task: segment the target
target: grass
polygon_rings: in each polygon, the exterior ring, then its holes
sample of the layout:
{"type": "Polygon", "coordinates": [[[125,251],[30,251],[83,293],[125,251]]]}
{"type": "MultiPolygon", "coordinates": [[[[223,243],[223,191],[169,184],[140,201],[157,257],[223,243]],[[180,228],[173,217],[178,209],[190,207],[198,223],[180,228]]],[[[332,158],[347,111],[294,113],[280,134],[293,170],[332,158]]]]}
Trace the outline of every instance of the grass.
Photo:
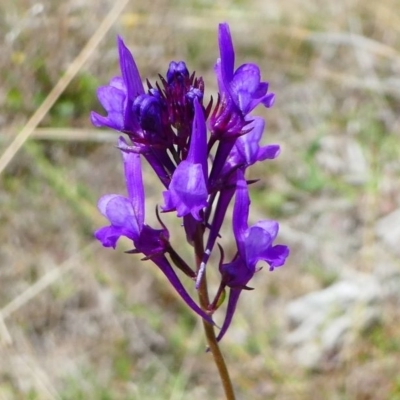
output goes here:
{"type": "MultiPolygon", "coordinates": [[[[0,310],[0,399],[186,399],[220,398],[221,390],[196,320],[177,299],[154,268],[122,253],[125,244],[113,253],[93,243],[92,232],[104,223],[94,204],[101,194],[124,191],[119,155],[113,145],[78,129],[89,128],[88,113],[99,108],[95,95],[96,88],[118,73],[114,34],[121,33],[132,50],[143,74],[151,79],[164,72],[169,61],[183,59],[203,77],[210,94],[216,91],[213,65],[217,56],[216,28],[219,21],[229,21],[237,50],[237,62],[256,61],[278,98],[274,108],[262,112],[268,121],[265,142],[282,144],[282,153],[276,161],[253,167],[250,178],[263,178],[252,187],[253,221],[266,217],[277,218],[282,223],[281,242],[290,244],[292,251],[289,265],[271,274],[264,268],[253,281],[254,291],[243,295],[231,330],[222,343],[240,399],[400,399],[396,360],[400,354],[397,295],[385,296],[381,304],[382,323],[359,337],[346,352],[345,361],[332,370],[311,374],[294,363],[291,351],[285,343],[286,324],[284,308],[291,299],[335,282],[348,269],[377,275],[399,270],[398,250],[375,233],[379,219],[399,209],[399,96],[395,71],[399,60],[399,4],[395,0],[323,3],[312,0],[283,3],[254,1],[203,1],[189,2],[160,0],[153,4],[130,3],[102,40],[93,46],[88,62],[79,66],[70,84],[58,92],[54,105],[41,115],[40,128],[48,128],[46,141],[33,134],[12,157],[0,177],[0,310]],[[54,130],[67,127],[74,139],[82,131],[81,140],[65,140],[69,133],[54,130]]],[[[26,0],[6,1],[0,6],[0,31],[7,40],[1,45],[0,72],[4,79],[0,92],[1,117],[0,156],[50,92],[100,24],[112,2],[105,9],[93,1],[76,8],[68,1],[62,6],[52,0],[45,1],[43,11],[32,8],[26,0]]],[[[150,171],[144,171],[148,192],[154,192],[150,171]]],[[[229,223],[224,230],[224,243],[231,241],[229,223]]],[[[177,228],[174,239],[178,244],[183,235],[177,228]]],[[[161,200],[153,197],[147,210],[161,200]]]]}

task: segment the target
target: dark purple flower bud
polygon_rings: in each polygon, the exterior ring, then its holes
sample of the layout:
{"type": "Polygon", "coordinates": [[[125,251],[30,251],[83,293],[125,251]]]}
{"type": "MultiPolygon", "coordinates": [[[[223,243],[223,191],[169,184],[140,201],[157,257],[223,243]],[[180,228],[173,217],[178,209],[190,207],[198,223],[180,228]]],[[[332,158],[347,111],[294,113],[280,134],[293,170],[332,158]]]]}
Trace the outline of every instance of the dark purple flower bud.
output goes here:
{"type": "Polygon", "coordinates": [[[154,132],[159,132],[161,129],[161,107],[160,98],[147,94],[143,94],[136,98],[133,104],[133,109],[135,113],[139,123],[142,129],[147,131],[154,132]]]}
{"type": "Polygon", "coordinates": [[[201,103],[201,102],[203,99],[203,92],[198,88],[192,88],[194,87],[190,88],[189,92],[187,92],[186,97],[191,101],[189,102],[193,103],[195,98],[201,103]]]}
{"type": "Polygon", "coordinates": [[[167,73],[167,80],[168,84],[172,83],[176,80],[181,81],[184,79],[189,77],[189,72],[184,61],[181,61],[177,62],[171,61],[167,73]]]}
{"type": "Polygon", "coordinates": [[[189,151],[186,159],[180,162],[173,174],[168,190],[163,193],[165,204],[162,211],[171,211],[176,209],[178,217],[181,217],[190,214],[197,220],[201,220],[200,211],[207,206],[207,200],[208,196],[207,183],[208,170],[207,163],[207,134],[203,111],[202,107],[196,98],[194,102],[195,112],[195,116],[193,121],[193,125],[189,151]]]}

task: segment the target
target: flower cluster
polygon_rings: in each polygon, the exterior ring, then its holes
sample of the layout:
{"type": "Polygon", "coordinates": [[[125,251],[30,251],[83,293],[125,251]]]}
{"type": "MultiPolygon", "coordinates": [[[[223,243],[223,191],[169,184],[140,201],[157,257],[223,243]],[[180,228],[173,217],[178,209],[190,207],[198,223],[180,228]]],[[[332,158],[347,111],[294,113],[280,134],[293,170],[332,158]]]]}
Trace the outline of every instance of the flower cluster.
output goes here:
{"type": "Polygon", "coordinates": [[[98,88],[98,98],[107,113],[106,117],[92,111],[91,119],[94,126],[111,128],[126,134],[117,142],[123,158],[127,196],[112,194],[103,196],[98,203],[99,209],[111,224],[96,231],[95,236],[106,247],[115,247],[119,237],[124,236],[133,241],[134,249],[129,253],[140,253],[157,265],[188,306],[208,322],[213,323],[212,315],[222,302],[227,288],[229,293],[226,315],[217,339],[221,340],[230,325],[240,295],[256,272],[258,261],[266,261],[271,270],[284,264],[289,253],[288,246],[273,244],[279,229],[278,222],[264,219],[248,227],[250,200],[245,172],[248,167],[260,161],[276,158],[281,150],[278,144],[260,146],[265,124],[263,119],[249,114],[259,105],[272,107],[275,94],[268,92],[268,83],[261,81],[260,69],[256,64],[246,63],[235,69],[235,54],[228,24],[219,24],[219,43],[220,55],[215,66],[219,92],[215,105],[212,98],[204,104],[204,80],[190,73],[183,61],[170,63],[166,76],[154,85],[147,81],[146,91],[132,55],[119,37],[118,42],[121,76],[112,79],[108,86],[98,88]],[[145,196],[141,166],[141,158],[147,160],[164,187],[161,212],[176,212],[177,217],[182,218],[187,241],[192,245],[206,238],[202,262],[193,270],[174,249],[169,240],[170,234],[156,210],[160,228],[156,230],[145,223],[145,196]],[[190,296],[176,273],[176,268],[182,271],[199,287],[210,256],[216,244],[229,204],[234,198],[233,231],[237,250],[231,262],[225,262],[223,248],[218,244],[221,255],[219,269],[221,279],[218,291],[207,309],[202,309],[190,296]]]}

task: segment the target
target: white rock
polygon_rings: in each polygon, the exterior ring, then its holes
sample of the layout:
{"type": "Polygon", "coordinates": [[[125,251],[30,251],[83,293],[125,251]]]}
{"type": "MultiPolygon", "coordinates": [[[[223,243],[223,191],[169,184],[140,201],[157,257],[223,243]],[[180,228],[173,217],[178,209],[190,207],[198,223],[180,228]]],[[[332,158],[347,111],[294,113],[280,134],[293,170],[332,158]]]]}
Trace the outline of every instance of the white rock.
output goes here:
{"type": "Polygon", "coordinates": [[[382,218],[377,222],[376,229],[377,236],[382,239],[385,244],[398,255],[400,254],[400,248],[399,244],[400,240],[400,209],[397,209],[389,214],[382,218]]]}
{"type": "Polygon", "coordinates": [[[339,352],[349,338],[369,327],[380,318],[379,309],[379,304],[381,297],[381,291],[377,280],[373,276],[357,273],[349,273],[345,280],[340,281],[325,289],[304,296],[291,302],[286,309],[286,313],[291,329],[286,338],[287,344],[294,347],[294,357],[300,365],[315,369],[327,357],[331,357],[333,352],[339,352]],[[309,357],[304,356],[309,353],[309,357]]]}

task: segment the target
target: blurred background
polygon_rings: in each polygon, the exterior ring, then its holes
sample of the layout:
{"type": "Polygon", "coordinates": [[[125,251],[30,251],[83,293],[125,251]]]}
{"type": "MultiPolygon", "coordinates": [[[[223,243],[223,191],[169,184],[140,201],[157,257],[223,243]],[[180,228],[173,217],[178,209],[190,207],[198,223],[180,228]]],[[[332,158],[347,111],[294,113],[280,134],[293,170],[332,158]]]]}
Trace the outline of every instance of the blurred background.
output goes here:
{"type": "MultiPolygon", "coordinates": [[[[115,146],[118,133],[92,129],[89,119],[90,110],[101,111],[95,89],[119,73],[115,35],[121,34],[133,54],[143,77],[155,82],[158,73],[165,74],[170,60],[185,60],[190,70],[205,78],[207,95],[217,93],[213,66],[218,56],[217,23],[229,21],[235,46],[237,66],[245,62],[257,62],[277,99],[273,109],[255,111],[268,121],[263,143],[279,143],[283,151],[277,160],[252,167],[249,177],[262,179],[252,187],[252,223],[264,218],[275,218],[282,224],[278,242],[290,245],[292,254],[284,267],[271,273],[265,268],[250,282],[255,291],[243,293],[232,326],[221,344],[239,399],[400,399],[400,263],[400,149],[399,142],[400,52],[400,1],[236,0],[158,0],[150,2],[131,1],[116,14],[110,28],[101,30],[98,43],[90,44],[88,60],[78,67],[71,83],[57,94],[55,102],[0,175],[0,399],[170,399],[223,399],[220,383],[210,355],[206,353],[201,323],[181,302],[152,264],[123,253],[129,244],[123,242],[116,251],[102,248],[93,238],[93,231],[106,223],[96,210],[96,200],[105,193],[125,193],[120,155],[115,146]]],[[[0,7],[0,156],[5,154],[14,139],[80,53],[116,3],[112,1],[1,0],[0,7]]],[[[154,205],[161,202],[151,171],[145,170],[148,221],[152,224],[154,205]]],[[[221,240],[230,255],[231,227],[228,220],[221,240]]],[[[175,224],[174,241],[182,243],[181,228],[175,224]]],[[[215,289],[218,275],[210,273],[211,289],[215,289]]],[[[190,248],[177,246],[190,261],[190,248]]],[[[223,312],[215,317],[221,324],[223,312]]],[[[217,265],[213,258],[209,270],[217,265]]]]}

